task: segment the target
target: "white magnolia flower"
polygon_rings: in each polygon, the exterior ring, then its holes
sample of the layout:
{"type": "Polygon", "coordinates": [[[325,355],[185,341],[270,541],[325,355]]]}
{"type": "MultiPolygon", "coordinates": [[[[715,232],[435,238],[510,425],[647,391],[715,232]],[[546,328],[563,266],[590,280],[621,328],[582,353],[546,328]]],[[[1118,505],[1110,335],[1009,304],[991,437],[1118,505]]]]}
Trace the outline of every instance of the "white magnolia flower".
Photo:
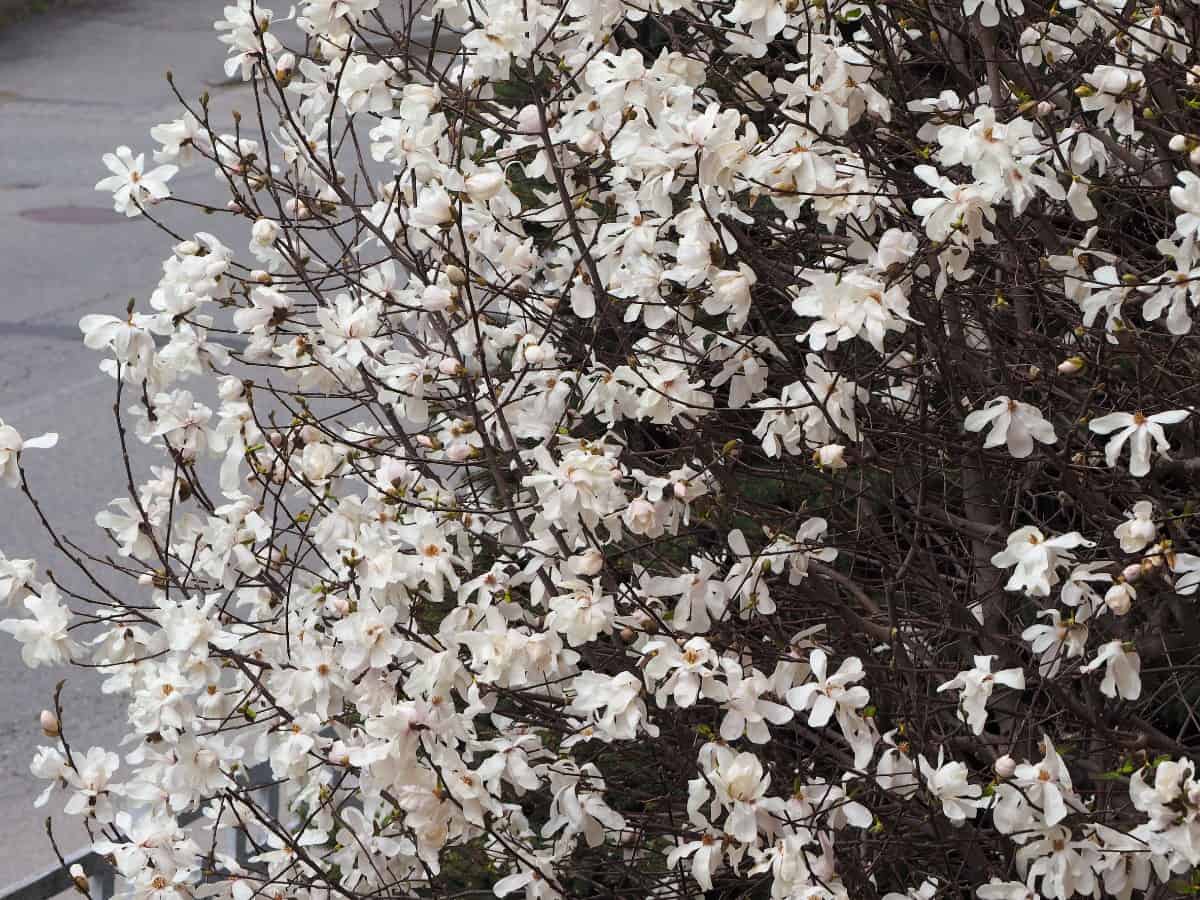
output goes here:
{"type": "Polygon", "coordinates": [[[1137,553],[1156,540],[1158,530],[1153,518],[1154,507],[1150,501],[1145,500],[1137,502],[1129,514],[1132,517],[1115,528],[1114,534],[1119,540],[1122,551],[1129,553],[1137,553]]]}
{"type": "Polygon", "coordinates": [[[57,433],[47,433],[31,439],[23,439],[16,429],[0,420],[0,477],[8,487],[17,487],[20,483],[19,460],[20,453],[25,449],[46,449],[54,447],[59,439],[57,433]]]}
{"type": "Polygon", "coordinates": [[[728,809],[729,814],[725,824],[725,833],[744,844],[755,842],[758,831],[758,802],[763,798],[771,780],[770,775],[765,773],[761,761],[752,753],[744,752],[733,755],[730,751],[718,756],[718,764],[708,776],[717,795],[714,802],[728,809]]]}
{"type": "Polygon", "coordinates": [[[1185,238],[1190,237],[1200,237],[1200,176],[1186,169],[1177,173],[1177,179],[1182,184],[1171,187],[1169,194],[1171,201],[1181,212],[1176,218],[1176,236],[1185,238]]]}
{"type": "Polygon", "coordinates": [[[69,637],[70,612],[61,602],[58,588],[52,584],[45,584],[38,593],[31,593],[24,599],[24,606],[33,615],[33,619],[7,619],[0,622],[0,629],[13,635],[22,645],[21,651],[24,662],[33,669],[41,665],[59,665],[68,663],[80,653],[80,646],[69,637]]]}
{"type": "Polygon", "coordinates": [[[207,132],[197,118],[190,112],[185,112],[182,117],[171,122],[158,125],[150,129],[150,137],[162,144],[162,148],[154,152],[154,160],[159,163],[190,165],[201,158],[202,152],[211,152],[211,142],[207,132]]]}
{"type": "Polygon", "coordinates": [[[1070,774],[1062,758],[1057,752],[1049,737],[1043,735],[1042,746],[1044,752],[1043,759],[1038,763],[1023,763],[1016,766],[1010,778],[1003,784],[997,787],[993,815],[999,829],[1006,834],[1037,827],[1054,827],[1066,817],[1070,807],[1079,807],[1080,803],[1074,792],[1070,774]]]}
{"type": "Polygon", "coordinates": [[[974,656],[974,668],[961,672],[953,679],[940,685],[937,689],[939,693],[946,690],[959,690],[959,717],[967,723],[975,734],[981,734],[985,725],[987,716],[986,704],[994,688],[998,684],[1017,690],[1023,690],[1025,686],[1024,674],[1020,668],[1012,668],[993,673],[991,670],[993,655],[974,656]]]}
{"type": "Polygon", "coordinates": [[[1032,405],[1010,399],[1006,396],[999,396],[988,403],[983,409],[972,412],[965,419],[964,426],[968,431],[977,432],[990,425],[990,430],[984,444],[986,450],[1006,443],[1010,454],[1016,458],[1026,458],[1032,453],[1035,440],[1044,444],[1054,444],[1058,439],[1052,424],[1044,418],[1040,410],[1032,405]]]}
{"type": "Polygon", "coordinates": [[[1111,575],[1100,570],[1111,565],[1111,561],[1101,560],[1077,565],[1064,580],[1060,593],[1060,598],[1063,604],[1076,608],[1075,616],[1080,621],[1087,621],[1101,606],[1103,599],[1092,585],[1097,584],[1110,584],[1113,579],[1111,575]]]}
{"type": "Polygon", "coordinates": [[[944,747],[940,747],[936,766],[930,764],[923,754],[917,759],[926,787],[942,807],[942,813],[956,826],[975,817],[979,808],[988,802],[981,799],[982,789],[979,785],[969,783],[967,767],[961,762],[953,761],[946,763],[944,757],[944,747]]]}
{"type": "Polygon", "coordinates": [[[1088,625],[1075,619],[1063,619],[1058,610],[1049,608],[1038,613],[1039,617],[1049,618],[1051,624],[1035,624],[1028,627],[1021,634],[1022,640],[1030,643],[1032,652],[1040,656],[1039,672],[1044,677],[1055,677],[1064,659],[1081,657],[1084,652],[1089,632],[1088,625]]]}
{"type": "Polygon", "coordinates": [[[1158,452],[1165,457],[1170,448],[1163,429],[1163,425],[1177,424],[1185,420],[1190,414],[1188,410],[1171,410],[1147,416],[1139,411],[1132,414],[1116,412],[1091,420],[1089,429],[1098,434],[1116,433],[1105,446],[1105,455],[1108,466],[1114,467],[1126,442],[1130,443],[1130,474],[1135,477],[1143,477],[1150,472],[1151,440],[1158,452]]]}
{"type": "Polygon", "coordinates": [[[1097,124],[1102,126],[1111,121],[1118,134],[1134,137],[1138,136],[1134,122],[1134,106],[1145,86],[1145,76],[1140,70],[1118,65],[1099,65],[1090,73],[1082,76],[1088,90],[1080,99],[1084,111],[1097,111],[1097,124]]]}
{"type": "Polygon", "coordinates": [[[1015,567],[1005,587],[1007,591],[1025,590],[1030,596],[1044,597],[1049,595],[1051,587],[1059,582],[1058,568],[1074,563],[1074,556],[1070,551],[1079,546],[1094,547],[1095,543],[1086,540],[1077,531],[1047,539],[1042,531],[1034,526],[1024,526],[1009,534],[1006,548],[991,557],[991,564],[999,568],[1015,567]]]}
{"type": "Polygon", "coordinates": [[[919,789],[920,782],[917,773],[917,766],[909,755],[910,746],[906,741],[897,739],[898,735],[897,729],[883,734],[882,741],[885,747],[876,765],[876,781],[881,788],[903,797],[910,796],[919,789]]]}
{"type": "Polygon", "coordinates": [[[119,146],[114,153],[105,154],[102,159],[105,165],[113,174],[97,182],[95,189],[99,191],[111,191],[114,196],[114,210],[133,218],[143,213],[143,207],[166,198],[171,195],[167,183],[178,171],[178,167],[171,164],[162,165],[148,172],[144,171],[145,154],[140,154],[135,158],[128,146],[119,146]]]}
{"type": "Polygon", "coordinates": [[[672,868],[685,858],[691,857],[690,873],[703,890],[710,892],[713,888],[712,877],[721,866],[724,854],[722,835],[718,832],[706,831],[699,839],[681,843],[668,854],[666,863],[668,868],[672,868]]]}
{"type": "Polygon", "coordinates": [[[814,649],[809,658],[809,665],[815,681],[790,689],[785,696],[789,705],[799,713],[811,709],[807,720],[810,727],[819,728],[826,726],[840,706],[855,712],[869,702],[869,692],[865,687],[855,684],[865,676],[861,661],[856,657],[850,657],[844,660],[836,673],[827,675],[828,657],[824,650],[814,649]]]}
{"type": "Polygon", "coordinates": [[[1100,686],[1101,693],[1109,697],[1119,697],[1125,700],[1136,700],[1141,694],[1140,667],[1140,657],[1133,646],[1119,640],[1113,640],[1102,645],[1098,648],[1096,657],[1089,663],[1080,668],[1081,672],[1092,672],[1101,666],[1105,666],[1105,674],[1100,686]]]}

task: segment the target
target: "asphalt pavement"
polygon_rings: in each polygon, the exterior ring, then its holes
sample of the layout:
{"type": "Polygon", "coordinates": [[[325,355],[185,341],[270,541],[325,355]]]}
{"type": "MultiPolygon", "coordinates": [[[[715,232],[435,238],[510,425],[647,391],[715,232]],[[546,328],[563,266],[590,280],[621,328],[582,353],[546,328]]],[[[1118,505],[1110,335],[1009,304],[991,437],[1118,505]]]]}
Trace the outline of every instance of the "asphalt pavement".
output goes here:
{"type": "MultiPolygon", "coordinates": [[[[44,13],[0,32],[0,417],[28,437],[55,430],[61,436],[58,448],[26,454],[29,477],[49,519],[67,536],[96,551],[107,547],[92,522],[95,512],[124,490],[112,412],[113,382],[96,368],[101,356],[82,346],[77,321],[88,313],[121,314],[131,296],[145,303],[173,243],[144,219],[127,220],[112,213],[110,199],[92,188],[106,173],[99,157],[122,143],[151,155],[150,127],[177,117],[177,105],[163,74],[170,68],[186,97],[210,90],[216,105],[232,105],[245,96],[245,88],[223,85],[223,50],[211,26],[223,7],[221,0],[98,0],[44,13]]],[[[29,759],[43,739],[37,726],[38,711],[49,705],[55,682],[66,677],[67,729],[76,749],[98,744],[117,750],[125,714],[119,699],[103,696],[93,672],[24,668],[13,640],[0,634],[0,849],[0,887],[55,863],[42,826],[47,810],[32,805],[43,786],[29,774],[29,759]]],[[[0,550],[10,557],[40,559],[70,586],[83,582],[57,554],[21,495],[0,486],[0,550]]],[[[212,197],[218,187],[209,167],[183,170],[172,184],[181,194],[212,197]]],[[[65,853],[87,842],[83,831],[59,813],[54,824],[65,853]]],[[[211,219],[174,216],[181,230],[214,229],[211,219]]]]}

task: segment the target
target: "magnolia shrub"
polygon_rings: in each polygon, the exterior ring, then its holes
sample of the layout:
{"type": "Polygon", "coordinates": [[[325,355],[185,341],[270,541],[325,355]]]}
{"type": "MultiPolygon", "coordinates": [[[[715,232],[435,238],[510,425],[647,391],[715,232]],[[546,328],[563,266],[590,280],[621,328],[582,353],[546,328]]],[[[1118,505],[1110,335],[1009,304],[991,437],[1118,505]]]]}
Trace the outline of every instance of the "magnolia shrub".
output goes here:
{"type": "MultiPolygon", "coordinates": [[[[67,706],[46,713],[34,773],[67,793],[66,812],[85,817],[134,900],[494,896],[528,898],[1124,898],[1193,891],[1200,885],[1200,615],[1200,535],[1191,487],[1200,471],[1200,347],[1192,338],[1200,290],[1200,13],[1190,1],[843,0],[441,0],[415,10],[396,0],[308,0],[284,14],[240,0],[216,24],[230,77],[245,80],[243,111],[221,122],[205,96],[151,131],[152,145],[104,157],[116,213],[149,218],[175,239],[157,288],[120,315],[87,315],[79,325],[113,382],[129,485],[95,520],[112,541],[121,588],[97,574],[105,559],[58,545],[79,567],[70,585],[20,559],[0,562],[0,596],[18,610],[4,622],[29,665],[80,663],[128,701],[125,751],[81,746],[67,706]],[[169,182],[185,166],[216,172],[211,193],[175,198],[169,182]],[[212,230],[185,238],[169,224],[176,203],[209,210],[212,230]],[[134,442],[159,455],[142,469],[134,442]]],[[[0,475],[36,504],[36,452],[53,452],[54,435],[23,440],[16,423],[0,426],[0,475]]]]}

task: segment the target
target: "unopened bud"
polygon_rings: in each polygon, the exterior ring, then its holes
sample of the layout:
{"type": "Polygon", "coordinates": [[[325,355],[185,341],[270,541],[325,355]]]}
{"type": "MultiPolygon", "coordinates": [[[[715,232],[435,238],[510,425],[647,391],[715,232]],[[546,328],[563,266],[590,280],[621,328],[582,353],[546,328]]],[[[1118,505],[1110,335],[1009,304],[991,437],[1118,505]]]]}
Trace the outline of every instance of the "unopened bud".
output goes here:
{"type": "Polygon", "coordinates": [[[1077,374],[1083,370],[1086,365],[1086,360],[1082,357],[1077,355],[1068,358],[1059,363],[1057,367],[1057,371],[1060,375],[1069,376],[1077,374]]]}
{"type": "Polygon", "coordinates": [[[1186,150],[1188,141],[1186,136],[1182,134],[1176,134],[1169,140],[1169,149],[1174,152],[1182,152],[1186,150]]]}
{"type": "Polygon", "coordinates": [[[994,765],[994,770],[999,777],[1004,778],[1008,778],[1012,776],[1015,771],[1016,763],[1014,759],[1008,754],[1004,754],[995,760],[994,765]]]}
{"type": "Polygon", "coordinates": [[[1200,147],[1198,147],[1189,152],[1189,161],[1193,164],[1200,165],[1200,147]]]}
{"type": "Polygon", "coordinates": [[[604,557],[600,550],[593,548],[589,548],[581,553],[573,556],[568,560],[567,568],[575,574],[590,577],[598,574],[603,567],[604,557]]]}
{"type": "Polygon", "coordinates": [[[1049,101],[1043,100],[1036,105],[1036,114],[1043,117],[1048,116],[1055,111],[1055,105],[1049,101]]]}
{"type": "Polygon", "coordinates": [[[310,211],[308,206],[302,201],[297,198],[292,197],[287,199],[284,203],[284,212],[291,218],[297,220],[302,220],[308,218],[310,211]]]}
{"type": "Polygon", "coordinates": [[[576,142],[579,149],[585,153],[592,154],[598,152],[603,146],[600,135],[592,129],[585,129],[576,142]]]}
{"type": "Polygon", "coordinates": [[[279,224],[270,219],[264,218],[260,218],[253,225],[251,231],[252,240],[257,244],[265,247],[274,244],[278,237],[280,232],[279,224]]]}
{"type": "Polygon", "coordinates": [[[1121,577],[1128,582],[1136,582],[1144,572],[1140,563],[1131,563],[1122,570],[1121,577]]]}
{"type": "Polygon", "coordinates": [[[1096,90],[1089,85],[1084,84],[1077,87],[1074,91],[1075,95],[1082,98],[1085,97],[1095,96],[1096,90]]]}
{"type": "Polygon", "coordinates": [[[76,890],[84,894],[88,894],[89,883],[85,872],[81,864],[77,863],[70,866],[69,873],[76,890]]]}
{"type": "Polygon", "coordinates": [[[50,738],[56,738],[60,736],[61,732],[59,720],[55,714],[49,710],[42,710],[39,717],[40,726],[44,735],[50,738]]]}
{"type": "Polygon", "coordinates": [[[541,119],[537,108],[534,104],[529,104],[522,108],[518,113],[516,117],[517,132],[526,135],[539,133],[541,129],[541,119]]]}
{"type": "Polygon", "coordinates": [[[457,287],[461,287],[467,283],[467,276],[463,269],[455,265],[447,265],[445,271],[447,277],[451,284],[457,287]]]}
{"type": "Polygon", "coordinates": [[[814,462],[817,466],[834,470],[845,469],[847,465],[844,459],[845,446],[838,444],[830,444],[817,449],[813,455],[814,462]]]}
{"type": "Polygon", "coordinates": [[[242,397],[245,392],[244,385],[241,379],[232,376],[228,376],[220,381],[218,389],[218,395],[221,400],[227,401],[236,399],[242,397]]]}
{"type": "Polygon", "coordinates": [[[627,626],[621,630],[620,635],[623,642],[628,643],[633,643],[636,638],[636,632],[627,626]]]}
{"type": "Polygon", "coordinates": [[[1132,602],[1132,586],[1125,582],[1118,582],[1108,589],[1104,598],[1105,605],[1117,616],[1124,616],[1129,612],[1132,602]]]}
{"type": "Polygon", "coordinates": [[[463,371],[463,367],[458,361],[451,357],[444,357],[438,364],[438,369],[441,374],[448,376],[454,376],[458,375],[463,371]]]}
{"type": "Polygon", "coordinates": [[[285,87],[291,80],[293,71],[296,64],[296,59],[293,53],[284,53],[277,60],[274,72],[274,76],[277,82],[285,87]]]}

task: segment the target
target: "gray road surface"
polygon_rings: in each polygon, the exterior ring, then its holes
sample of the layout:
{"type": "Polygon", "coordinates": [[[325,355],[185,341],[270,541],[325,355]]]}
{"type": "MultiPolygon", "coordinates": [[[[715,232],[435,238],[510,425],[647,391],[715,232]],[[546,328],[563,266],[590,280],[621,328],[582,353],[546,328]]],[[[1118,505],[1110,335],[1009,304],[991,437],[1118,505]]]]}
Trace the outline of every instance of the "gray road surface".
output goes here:
{"type": "MultiPolygon", "coordinates": [[[[95,550],[104,546],[91,523],[95,511],[123,490],[112,418],[112,382],[97,370],[98,356],[82,346],[77,326],[80,317],[93,311],[120,314],[130,296],[145,302],[171,244],[145,220],[126,221],[112,214],[107,198],[91,188],[104,173],[99,156],[123,143],[150,153],[149,127],[176,116],[176,106],[163,74],[169,67],[187,97],[211,89],[215,102],[232,103],[242,90],[220,87],[223,47],[216,42],[211,22],[220,15],[222,0],[100,0],[36,17],[0,33],[0,347],[0,417],[28,436],[54,430],[62,436],[57,449],[27,454],[30,476],[51,520],[95,550]]],[[[40,787],[28,773],[28,761],[41,738],[35,722],[59,678],[67,677],[68,728],[74,745],[103,744],[116,749],[124,716],[118,701],[100,695],[97,681],[83,673],[24,669],[11,638],[0,634],[0,849],[0,886],[54,864],[41,824],[46,811],[32,808],[40,787]]],[[[0,549],[10,556],[42,558],[69,584],[82,583],[54,553],[21,496],[5,488],[0,495],[0,549]]],[[[216,188],[209,168],[185,170],[173,185],[186,195],[216,188]]],[[[81,845],[86,838],[63,817],[54,817],[66,852],[81,845]]],[[[213,225],[212,220],[175,219],[186,230],[213,225]]]]}

